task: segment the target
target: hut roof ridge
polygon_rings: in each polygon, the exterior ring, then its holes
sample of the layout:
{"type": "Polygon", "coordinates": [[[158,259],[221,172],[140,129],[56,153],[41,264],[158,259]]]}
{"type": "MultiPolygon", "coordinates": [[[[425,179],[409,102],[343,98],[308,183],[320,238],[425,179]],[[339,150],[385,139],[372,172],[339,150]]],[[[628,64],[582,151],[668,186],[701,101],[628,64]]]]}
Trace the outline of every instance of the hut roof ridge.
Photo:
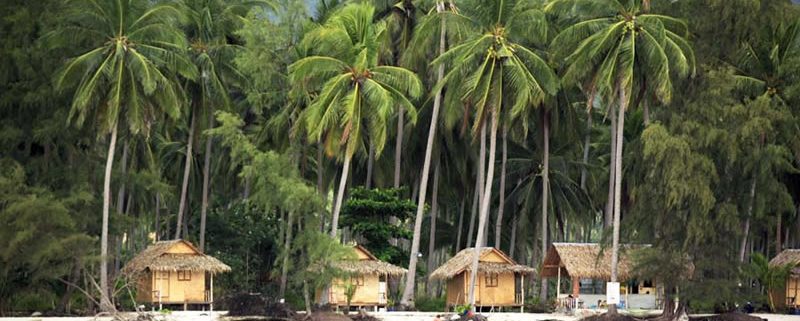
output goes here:
{"type": "MultiPolygon", "coordinates": [[[[471,248],[466,248],[460,251],[454,256],[430,274],[429,278],[433,280],[442,279],[449,279],[465,271],[471,271],[471,265],[473,261],[473,255],[476,249],[473,247],[471,248]]],[[[481,247],[479,255],[481,259],[492,252],[496,253],[506,261],[505,263],[479,261],[478,271],[485,273],[508,273],[508,272],[529,274],[535,272],[534,268],[518,264],[504,253],[496,248],[490,247],[481,247]]]]}
{"type": "Polygon", "coordinates": [[[217,259],[202,252],[189,242],[181,239],[176,240],[159,241],[149,246],[129,261],[122,270],[123,273],[129,275],[141,273],[147,270],[156,271],[176,271],[180,270],[197,271],[203,271],[213,273],[229,272],[232,268],[217,259]],[[183,243],[193,250],[195,253],[170,253],[168,252],[175,244],[183,243]]]}
{"type": "MultiPolygon", "coordinates": [[[[572,277],[599,279],[610,279],[610,273],[611,249],[602,247],[600,243],[553,243],[546,255],[541,274],[546,277],[553,277],[557,276],[560,269],[566,270],[566,274],[572,277]]],[[[622,252],[619,257],[618,268],[618,274],[623,279],[629,278],[633,271],[633,260],[626,251],[646,248],[652,246],[648,244],[620,244],[620,248],[622,252]]]]}
{"type": "Polygon", "coordinates": [[[776,256],[770,260],[769,265],[772,266],[784,265],[789,264],[800,265],[800,249],[785,249],[780,253],[776,256]]]}

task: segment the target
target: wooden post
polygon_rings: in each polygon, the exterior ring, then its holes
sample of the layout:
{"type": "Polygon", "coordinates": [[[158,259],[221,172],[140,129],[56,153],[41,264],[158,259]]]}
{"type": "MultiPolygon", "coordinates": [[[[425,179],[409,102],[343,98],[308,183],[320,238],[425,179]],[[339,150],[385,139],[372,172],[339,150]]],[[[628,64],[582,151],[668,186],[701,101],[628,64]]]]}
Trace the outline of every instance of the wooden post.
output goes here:
{"type": "Polygon", "coordinates": [[[580,279],[577,277],[572,277],[572,285],[573,283],[572,290],[572,296],[577,299],[579,295],[580,285],[580,279]]]}
{"type": "Polygon", "coordinates": [[[209,308],[210,312],[213,312],[213,301],[214,303],[213,294],[213,273],[210,273],[210,286],[209,299],[210,303],[209,308]]]}
{"type": "Polygon", "coordinates": [[[561,269],[560,264],[557,268],[557,297],[556,295],[557,302],[560,298],[560,294],[561,276],[561,269]]]}
{"type": "Polygon", "coordinates": [[[155,274],[155,282],[159,283],[158,284],[158,294],[159,310],[163,310],[162,299],[162,283],[160,278],[158,277],[161,272],[157,271],[152,272],[155,274]]]}
{"type": "Polygon", "coordinates": [[[522,295],[521,313],[524,313],[525,295],[525,288],[524,275],[526,274],[521,274],[521,297],[522,295]]]}

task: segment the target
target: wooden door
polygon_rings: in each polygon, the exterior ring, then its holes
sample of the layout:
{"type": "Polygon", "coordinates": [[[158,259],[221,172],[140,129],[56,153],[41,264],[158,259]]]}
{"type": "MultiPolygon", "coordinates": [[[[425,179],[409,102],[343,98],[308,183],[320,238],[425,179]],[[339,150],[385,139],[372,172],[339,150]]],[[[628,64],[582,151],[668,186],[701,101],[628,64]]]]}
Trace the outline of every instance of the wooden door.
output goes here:
{"type": "Polygon", "coordinates": [[[155,280],[155,286],[153,290],[155,294],[155,300],[158,300],[160,294],[161,300],[163,300],[169,297],[170,281],[170,271],[156,271],[155,274],[156,275],[155,280]]]}

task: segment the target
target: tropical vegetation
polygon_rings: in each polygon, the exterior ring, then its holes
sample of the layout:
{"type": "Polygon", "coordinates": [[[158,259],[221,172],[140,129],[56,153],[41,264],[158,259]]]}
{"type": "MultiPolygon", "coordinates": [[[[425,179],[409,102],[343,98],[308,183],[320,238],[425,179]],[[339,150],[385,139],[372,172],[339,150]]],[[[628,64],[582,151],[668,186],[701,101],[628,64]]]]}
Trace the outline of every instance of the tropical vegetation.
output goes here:
{"type": "MultiPolygon", "coordinates": [[[[426,275],[465,247],[494,246],[519,262],[538,268],[552,242],[600,242],[612,255],[612,281],[616,281],[620,243],[651,243],[637,258],[637,270],[663,283],[669,296],[680,291],[682,305],[664,312],[670,318],[682,309],[706,311],[757,299],[776,307],[769,289],[779,289],[792,266],[771,267],[768,260],[786,248],[800,248],[800,7],[787,0],[668,1],[664,0],[107,0],[31,1],[11,0],[0,6],[0,287],[0,316],[50,310],[61,314],[107,312],[131,307],[131,284],[119,270],[129,259],[154,241],[182,238],[230,265],[234,271],[217,277],[217,297],[244,292],[270,293],[298,309],[311,310],[313,293],[343,275],[334,262],[353,257],[348,245],[359,243],[383,260],[409,268],[403,282],[389,282],[389,301],[412,308],[439,306],[446,287],[426,275]]],[[[554,299],[555,281],[536,276],[523,285],[531,303],[554,299]]]]}

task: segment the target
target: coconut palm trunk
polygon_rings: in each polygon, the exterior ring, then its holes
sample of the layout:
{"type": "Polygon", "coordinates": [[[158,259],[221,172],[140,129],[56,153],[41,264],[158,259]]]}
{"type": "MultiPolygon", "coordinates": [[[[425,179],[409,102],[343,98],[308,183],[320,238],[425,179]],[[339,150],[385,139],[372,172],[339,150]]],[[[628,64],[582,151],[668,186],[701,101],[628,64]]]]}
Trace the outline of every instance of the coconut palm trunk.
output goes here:
{"type": "Polygon", "coordinates": [[[118,132],[118,123],[115,121],[111,134],[107,156],[106,163],[104,180],[103,205],[101,235],[100,290],[100,309],[105,312],[112,312],[116,310],[110,299],[108,272],[108,236],[109,216],[111,196],[111,179],[113,164],[118,132]]]}
{"type": "Polygon", "coordinates": [[[368,153],[367,168],[367,173],[365,183],[365,188],[369,190],[372,186],[373,170],[375,155],[375,150],[374,146],[371,142],[370,144],[368,153]]]}
{"type": "Polygon", "coordinates": [[[160,232],[161,214],[161,210],[160,199],[161,201],[160,193],[156,193],[155,198],[155,221],[154,227],[155,235],[155,241],[159,241],[161,239],[160,232]]]}
{"type": "Polygon", "coordinates": [[[336,238],[337,234],[339,216],[346,187],[347,187],[347,180],[349,173],[350,165],[352,156],[346,155],[344,162],[342,166],[342,172],[338,189],[336,196],[334,209],[332,217],[331,228],[330,234],[332,238],[336,238]]]}
{"type": "MultiPolygon", "coordinates": [[[[117,197],[116,208],[118,214],[122,214],[124,211],[125,200],[126,194],[126,183],[120,184],[117,197]]],[[[120,173],[124,179],[126,175],[128,166],[127,164],[129,153],[129,149],[130,147],[129,142],[125,142],[123,149],[122,157],[120,163],[120,173]]]]}
{"type": "Polygon", "coordinates": [[[470,223],[467,238],[467,247],[477,244],[478,239],[476,237],[476,242],[472,244],[475,219],[479,214],[482,207],[485,172],[486,144],[486,130],[485,122],[483,122],[480,127],[479,140],[480,138],[479,160],[478,159],[479,166],[475,189],[473,204],[473,211],[471,215],[470,223]]]}
{"type": "Polygon", "coordinates": [[[181,194],[178,213],[176,230],[174,239],[181,239],[182,227],[185,212],[187,205],[187,198],[189,178],[191,171],[192,155],[197,111],[195,110],[192,115],[185,160],[182,185],[181,190],[181,194]]]}
{"type": "Polygon", "coordinates": [[[397,134],[395,148],[394,171],[394,175],[393,188],[400,188],[401,167],[402,151],[404,131],[404,109],[401,107],[398,112],[397,130],[397,134]]]}
{"type": "MultiPolygon", "coordinates": [[[[548,216],[549,184],[549,114],[543,105],[542,108],[542,120],[543,124],[542,128],[543,138],[543,160],[542,183],[542,191],[541,230],[541,259],[542,265],[547,251],[548,238],[547,234],[548,230],[548,216]]],[[[540,297],[546,300],[548,293],[547,278],[542,277],[541,280],[540,297]]]]}
{"type": "Polygon", "coordinates": [[[588,166],[590,150],[591,142],[591,133],[593,125],[593,122],[591,110],[591,105],[587,109],[587,118],[586,122],[587,124],[584,142],[583,161],[581,171],[580,184],[580,188],[586,192],[586,184],[588,172],[588,166]]]}
{"type": "Polygon", "coordinates": [[[508,129],[504,125],[502,140],[502,154],[499,193],[499,202],[497,216],[495,226],[495,238],[494,247],[499,249],[501,245],[501,236],[505,204],[505,190],[506,174],[507,152],[507,133],[508,129]]]}
{"type": "Polygon", "coordinates": [[[289,264],[289,260],[292,237],[292,223],[293,215],[291,211],[287,215],[286,229],[285,233],[284,246],[284,255],[283,259],[280,283],[279,296],[282,300],[285,296],[288,278],[289,264]]]}
{"type": "Polygon", "coordinates": [[[465,249],[471,246],[473,232],[474,230],[475,218],[479,209],[479,202],[480,198],[479,196],[480,192],[478,191],[483,188],[479,185],[480,181],[476,179],[474,184],[470,216],[468,226],[467,233],[465,236],[466,242],[465,249]]]}
{"type": "MultiPolygon", "coordinates": [[[[425,200],[427,189],[431,160],[438,121],[439,110],[441,106],[442,94],[441,90],[438,90],[434,99],[434,103],[428,135],[422,173],[421,173],[419,189],[420,189],[414,226],[414,233],[412,239],[408,270],[406,277],[406,283],[401,300],[401,304],[405,306],[410,306],[415,292],[415,277],[421,232],[421,228],[424,211],[425,200]]],[[[440,27],[439,55],[443,54],[445,50],[445,41],[446,29],[443,21],[440,27]]],[[[440,82],[444,76],[444,65],[440,65],[437,71],[437,82],[440,82]]],[[[441,13],[444,9],[444,4],[441,2],[437,2],[437,12],[441,13]]],[[[396,182],[400,182],[396,176],[396,182]]]]}
{"type": "Polygon", "coordinates": [[[469,293],[469,301],[474,311],[475,308],[475,287],[477,278],[480,253],[485,241],[485,227],[487,223],[489,210],[489,206],[491,198],[491,189],[494,176],[494,169],[496,149],[498,125],[500,116],[498,112],[499,104],[494,107],[492,114],[490,137],[489,158],[488,163],[487,176],[484,182],[484,192],[482,193],[481,208],[479,219],[478,229],[471,267],[469,293]]]}
{"type": "Polygon", "coordinates": [[[741,242],[739,254],[739,262],[744,263],[747,246],[750,228],[750,224],[755,198],[755,192],[757,183],[754,177],[751,187],[749,197],[749,201],[747,213],[747,217],[745,221],[743,233],[743,237],[741,242]]]}
{"type": "MultiPolygon", "coordinates": [[[[205,251],[205,236],[207,212],[209,204],[210,176],[210,172],[212,148],[212,138],[207,136],[206,142],[204,160],[203,176],[202,197],[200,225],[199,245],[200,251],[205,251]]],[[[208,127],[210,129],[214,127],[214,112],[213,108],[209,110],[208,127]]]]}
{"type": "Polygon", "coordinates": [[[613,207],[614,193],[616,164],[616,150],[617,142],[616,138],[617,118],[612,109],[609,113],[611,124],[610,128],[611,146],[611,155],[609,163],[609,175],[608,194],[606,208],[604,218],[604,228],[609,228],[613,222],[613,207]]]}
{"type": "Polygon", "coordinates": [[[516,233],[518,225],[518,220],[516,215],[515,215],[513,216],[512,217],[512,224],[510,240],[509,245],[509,252],[508,250],[509,256],[513,259],[514,259],[516,238],[516,233]]]}
{"type": "MultiPolygon", "coordinates": [[[[431,206],[428,250],[427,265],[427,271],[431,272],[435,269],[434,262],[434,255],[436,235],[436,228],[438,212],[438,196],[440,176],[441,162],[438,160],[434,172],[434,177],[431,206]]],[[[433,297],[433,283],[430,279],[426,283],[428,297],[433,297]]]]}
{"type": "MultiPolygon", "coordinates": [[[[614,205],[613,226],[612,247],[611,270],[611,282],[618,282],[619,241],[621,212],[622,162],[624,123],[625,109],[627,108],[628,98],[627,94],[623,86],[619,87],[619,105],[617,130],[615,138],[616,142],[615,159],[614,164],[615,168],[614,191],[614,205]]],[[[613,314],[617,313],[616,304],[609,306],[609,313],[613,314]]]]}
{"type": "Polygon", "coordinates": [[[459,213],[457,231],[457,237],[455,247],[455,252],[457,252],[461,250],[461,244],[463,225],[463,221],[465,210],[466,202],[466,198],[462,198],[459,213]]]}

